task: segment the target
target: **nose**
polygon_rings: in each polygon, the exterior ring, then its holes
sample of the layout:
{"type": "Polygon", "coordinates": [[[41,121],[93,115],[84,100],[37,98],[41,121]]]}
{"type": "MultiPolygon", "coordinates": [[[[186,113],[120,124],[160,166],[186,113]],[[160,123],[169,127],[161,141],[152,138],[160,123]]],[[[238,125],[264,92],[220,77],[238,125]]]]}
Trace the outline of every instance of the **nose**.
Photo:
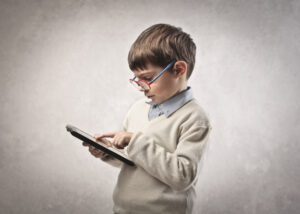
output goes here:
{"type": "Polygon", "coordinates": [[[144,92],[150,91],[148,90],[150,89],[146,89],[142,87],[139,87],[139,91],[144,92]]]}

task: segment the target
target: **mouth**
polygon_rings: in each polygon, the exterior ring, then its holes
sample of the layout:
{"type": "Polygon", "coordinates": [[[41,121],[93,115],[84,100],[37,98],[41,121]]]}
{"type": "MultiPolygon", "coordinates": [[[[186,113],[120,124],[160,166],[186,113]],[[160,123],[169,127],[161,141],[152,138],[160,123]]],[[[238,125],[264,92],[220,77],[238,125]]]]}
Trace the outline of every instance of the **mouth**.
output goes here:
{"type": "Polygon", "coordinates": [[[147,95],[147,98],[151,98],[155,96],[153,95],[147,95]]]}

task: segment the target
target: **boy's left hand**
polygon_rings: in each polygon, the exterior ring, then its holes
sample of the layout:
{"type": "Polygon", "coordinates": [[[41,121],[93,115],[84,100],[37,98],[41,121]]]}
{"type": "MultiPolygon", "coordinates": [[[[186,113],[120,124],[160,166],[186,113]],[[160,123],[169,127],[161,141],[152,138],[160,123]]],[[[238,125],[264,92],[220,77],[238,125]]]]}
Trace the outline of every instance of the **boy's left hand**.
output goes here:
{"type": "Polygon", "coordinates": [[[133,134],[134,133],[122,131],[118,131],[118,132],[109,133],[97,135],[96,139],[101,139],[99,138],[107,137],[114,138],[112,142],[112,143],[116,148],[121,149],[122,149],[128,145],[130,141],[133,134]]]}

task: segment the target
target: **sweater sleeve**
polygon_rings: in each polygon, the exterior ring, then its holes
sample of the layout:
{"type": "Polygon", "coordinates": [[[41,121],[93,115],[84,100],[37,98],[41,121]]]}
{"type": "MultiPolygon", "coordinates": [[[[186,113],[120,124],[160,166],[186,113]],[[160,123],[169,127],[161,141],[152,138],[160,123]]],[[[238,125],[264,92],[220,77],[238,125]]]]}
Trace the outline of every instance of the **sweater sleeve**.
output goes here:
{"type": "Polygon", "coordinates": [[[181,129],[176,150],[172,153],[168,151],[157,143],[152,137],[139,132],[134,133],[128,146],[127,151],[129,156],[137,166],[141,167],[150,174],[176,191],[182,191],[188,189],[193,184],[197,177],[197,172],[199,161],[200,160],[211,128],[209,124],[205,125],[195,123],[190,125],[181,128],[181,129]]]}

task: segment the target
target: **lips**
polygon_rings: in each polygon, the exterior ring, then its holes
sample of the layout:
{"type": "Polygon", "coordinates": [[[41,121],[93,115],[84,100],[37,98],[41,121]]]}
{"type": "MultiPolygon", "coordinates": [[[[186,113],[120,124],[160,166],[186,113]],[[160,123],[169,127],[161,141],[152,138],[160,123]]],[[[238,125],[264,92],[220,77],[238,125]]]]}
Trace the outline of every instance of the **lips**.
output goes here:
{"type": "Polygon", "coordinates": [[[146,97],[151,98],[155,95],[149,95],[146,97]]]}

